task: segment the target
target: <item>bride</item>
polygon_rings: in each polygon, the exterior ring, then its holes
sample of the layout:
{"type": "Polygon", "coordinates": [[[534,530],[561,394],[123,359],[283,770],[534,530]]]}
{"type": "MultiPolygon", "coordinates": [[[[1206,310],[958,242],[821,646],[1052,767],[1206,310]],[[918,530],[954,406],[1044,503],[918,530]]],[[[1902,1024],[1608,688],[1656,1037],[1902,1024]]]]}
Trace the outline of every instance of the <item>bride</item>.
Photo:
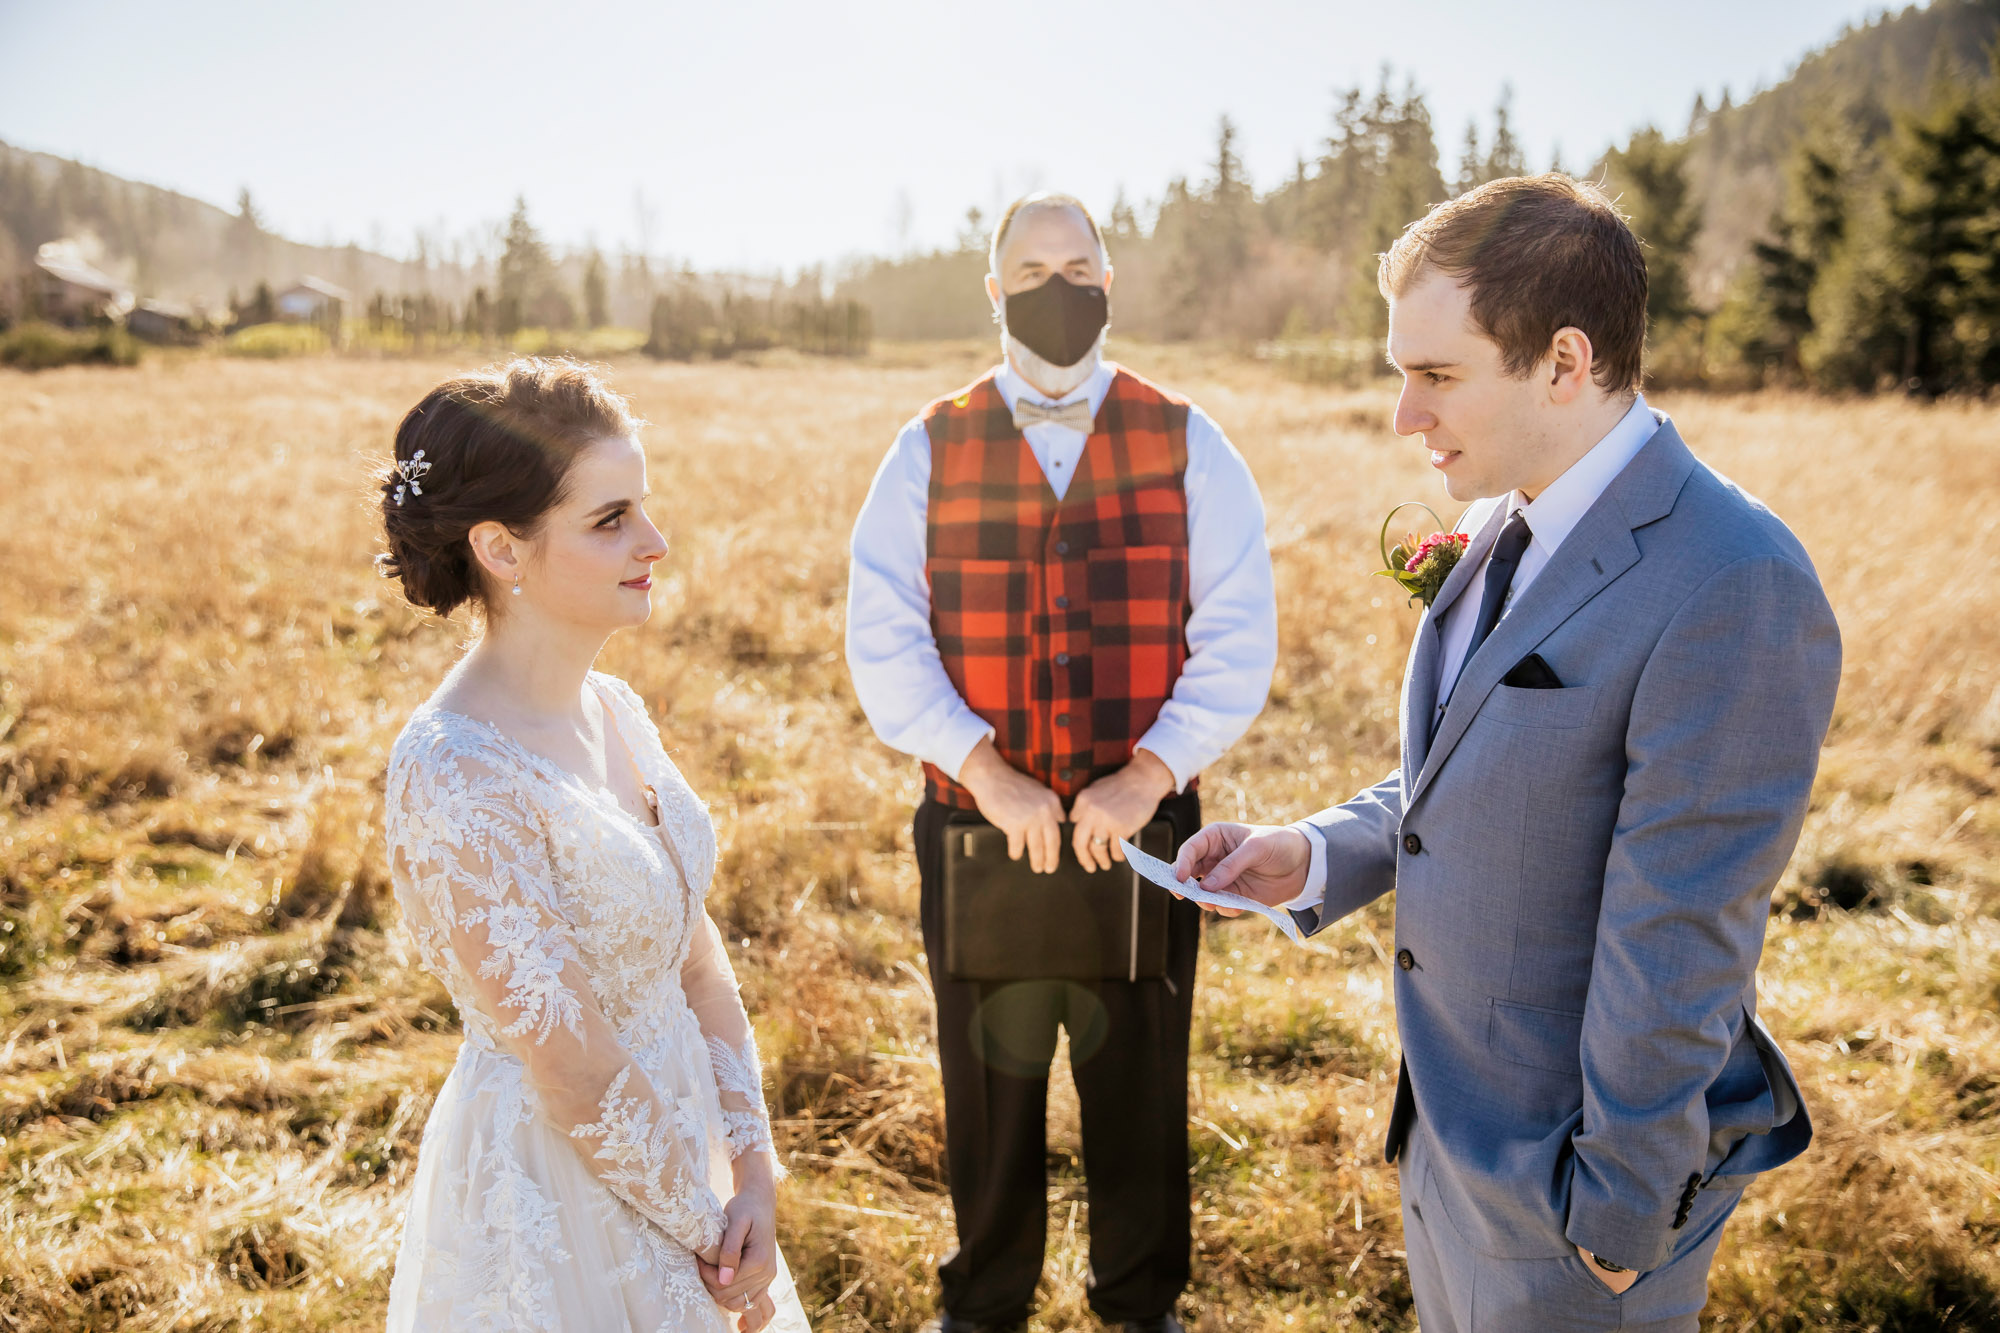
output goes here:
{"type": "Polygon", "coordinates": [[[388,551],[379,561],[414,603],[445,616],[466,602],[480,609],[483,633],[395,742],[386,783],[386,828],[395,892],[424,964],[444,981],[462,1018],[465,1039],[427,1123],[390,1297],[389,1330],[806,1330],[806,1319],[774,1239],[775,1161],[753,1037],[718,930],[702,906],[717,856],[713,826],[630,687],[590,668],[610,632],[648,619],[650,572],[666,545],[644,511],[646,463],[625,403],[585,367],[558,360],[525,360],[438,385],[401,422],[381,499],[388,551]]]}

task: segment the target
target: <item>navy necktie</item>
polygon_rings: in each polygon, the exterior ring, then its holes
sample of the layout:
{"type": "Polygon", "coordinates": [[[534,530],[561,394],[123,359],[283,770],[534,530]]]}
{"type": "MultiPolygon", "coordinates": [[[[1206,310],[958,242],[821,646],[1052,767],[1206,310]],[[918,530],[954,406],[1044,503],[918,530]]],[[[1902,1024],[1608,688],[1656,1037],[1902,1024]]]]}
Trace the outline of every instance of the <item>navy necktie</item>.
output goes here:
{"type": "Polygon", "coordinates": [[[1517,511],[1497,539],[1484,573],[1483,593],[1479,611],[1460,671],[1460,675],[1497,624],[1504,609],[1513,578],[1522,556],[1533,537],[1523,511],[1517,511]]]}
{"type": "Polygon", "coordinates": [[[1517,510],[1496,541],[1485,568],[1482,598],[1472,635],[1450,690],[1440,703],[1431,720],[1431,733],[1433,737],[1458,682],[1462,680],[1476,653],[1501,618],[1514,575],[1522,556],[1532,539],[1532,532],[1523,512],[1517,510]]]}

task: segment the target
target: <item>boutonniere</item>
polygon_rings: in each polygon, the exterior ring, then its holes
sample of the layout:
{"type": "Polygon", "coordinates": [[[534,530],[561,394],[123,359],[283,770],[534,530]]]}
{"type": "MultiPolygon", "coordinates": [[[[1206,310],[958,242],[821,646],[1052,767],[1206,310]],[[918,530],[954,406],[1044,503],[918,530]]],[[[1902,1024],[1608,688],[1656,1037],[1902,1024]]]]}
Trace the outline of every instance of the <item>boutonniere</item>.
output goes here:
{"type": "Polygon", "coordinates": [[[1435,512],[1420,502],[1405,502],[1391,510],[1384,520],[1378,539],[1384,565],[1376,574],[1393,579],[1407,591],[1412,601],[1421,600],[1427,608],[1432,604],[1469,543],[1469,535],[1463,532],[1447,531],[1435,512]],[[1439,528],[1423,538],[1409,532],[1392,549],[1387,542],[1387,532],[1397,513],[1408,507],[1422,508],[1439,528]]]}

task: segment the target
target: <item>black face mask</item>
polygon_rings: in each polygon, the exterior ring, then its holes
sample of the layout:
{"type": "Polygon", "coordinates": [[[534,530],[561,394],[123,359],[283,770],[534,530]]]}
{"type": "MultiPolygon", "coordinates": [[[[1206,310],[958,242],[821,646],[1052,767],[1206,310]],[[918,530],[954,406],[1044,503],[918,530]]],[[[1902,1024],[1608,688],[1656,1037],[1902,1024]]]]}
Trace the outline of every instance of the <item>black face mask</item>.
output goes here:
{"type": "Polygon", "coordinates": [[[1057,273],[1040,286],[1005,296],[1005,322],[1007,331],[1038,356],[1058,367],[1073,366],[1089,353],[1108,322],[1108,292],[1100,285],[1074,285],[1057,273]]]}

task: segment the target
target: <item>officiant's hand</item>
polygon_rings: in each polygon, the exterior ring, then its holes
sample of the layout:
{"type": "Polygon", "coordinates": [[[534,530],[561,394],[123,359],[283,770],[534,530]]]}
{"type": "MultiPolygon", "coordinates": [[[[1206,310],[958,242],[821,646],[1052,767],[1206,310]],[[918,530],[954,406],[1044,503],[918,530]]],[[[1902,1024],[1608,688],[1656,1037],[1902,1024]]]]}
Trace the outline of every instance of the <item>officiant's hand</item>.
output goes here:
{"type": "MultiPolygon", "coordinates": [[[[1182,845],[1174,866],[1177,878],[1199,877],[1204,888],[1235,893],[1275,908],[1294,899],[1304,890],[1312,852],[1306,834],[1289,826],[1255,826],[1231,823],[1211,824],[1182,845]]],[[[1227,917],[1241,914],[1236,910],[1214,909],[1227,917]]]]}
{"type": "Polygon", "coordinates": [[[759,1151],[741,1153],[733,1164],[736,1192],[725,1205],[726,1229],[716,1253],[696,1255],[699,1275],[712,1296],[724,1309],[741,1316],[741,1333],[755,1333],[769,1319],[774,1308],[765,1293],[777,1275],[777,1250],[775,1236],[775,1181],[768,1154],[759,1151]]]}
{"type": "Polygon", "coordinates": [[[1133,838],[1150,821],[1162,800],[1175,791],[1176,781],[1166,764],[1148,750],[1138,749],[1127,766],[1088,785],[1072,802],[1073,843],[1078,859],[1087,870],[1107,870],[1125,859],[1117,840],[1133,838]]]}
{"type": "Polygon", "coordinates": [[[1034,873],[1053,873],[1058,869],[1063,811],[1060,799],[1050,790],[1011,766],[998,752],[989,737],[981,740],[961,766],[958,782],[972,793],[981,815],[1007,835],[1009,858],[1019,861],[1025,850],[1034,873]]]}

